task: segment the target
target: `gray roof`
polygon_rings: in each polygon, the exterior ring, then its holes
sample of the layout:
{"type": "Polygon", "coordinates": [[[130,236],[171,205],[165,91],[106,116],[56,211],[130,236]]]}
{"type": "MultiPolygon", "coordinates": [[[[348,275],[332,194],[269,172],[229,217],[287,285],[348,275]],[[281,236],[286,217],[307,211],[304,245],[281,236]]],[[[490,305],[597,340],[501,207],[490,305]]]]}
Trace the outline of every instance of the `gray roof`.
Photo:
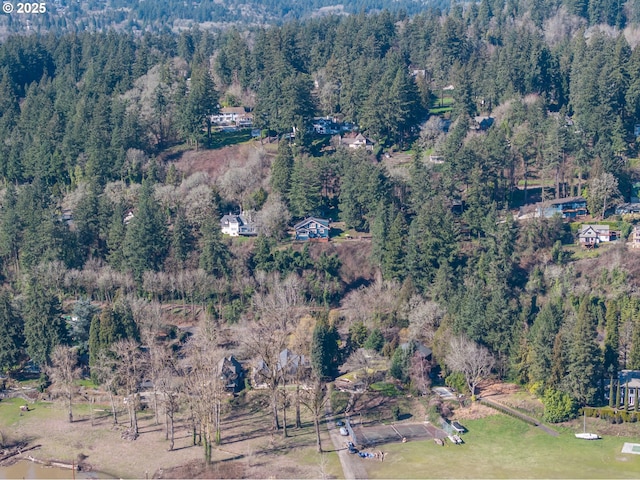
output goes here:
{"type": "Polygon", "coordinates": [[[621,370],[618,377],[621,386],[627,385],[632,388],[640,388],[640,370],[621,370]]]}
{"type": "Polygon", "coordinates": [[[330,220],[318,218],[319,217],[308,217],[294,225],[293,229],[297,230],[304,227],[308,222],[313,221],[314,221],[323,225],[328,228],[330,221],[330,220]]]}
{"type": "Polygon", "coordinates": [[[609,225],[596,225],[586,224],[581,227],[580,233],[581,237],[583,235],[588,235],[590,228],[596,235],[601,234],[609,234],[609,225]]]}

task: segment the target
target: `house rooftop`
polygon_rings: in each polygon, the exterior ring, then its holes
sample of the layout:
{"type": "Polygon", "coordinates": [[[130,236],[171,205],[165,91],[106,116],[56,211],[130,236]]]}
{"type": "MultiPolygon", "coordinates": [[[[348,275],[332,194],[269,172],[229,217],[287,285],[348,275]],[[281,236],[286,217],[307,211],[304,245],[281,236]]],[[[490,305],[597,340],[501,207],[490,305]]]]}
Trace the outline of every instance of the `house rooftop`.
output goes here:
{"type": "Polygon", "coordinates": [[[585,224],[584,224],[581,228],[580,231],[585,233],[588,229],[592,229],[597,232],[609,232],[610,226],[608,225],[585,224]]]}
{"type": "Polygon", "coordinates": [[[330,220],[316,217],[307,217],[294,225],[294,229],[302,228],[304,225],[310,221],[314,221],[318,223],[322,224],[328,227],[330,220]]]}
{"type": "Polygon", "coordinates": [[[630,387],[636,387],[640,388],[640,370],[621,370],[618,375],[618,379],[621,384],[625,384],[628,383],[630,387]]]}
{"type": "Polygon", "coordinates": [[[574,197],[569,197],[557,199],[550,200],[544,203],[546,203],[550,205],[559,205],[567,203],[583,202],[586,203],[586,201],[584,197],[578,196],[574,197]]]}

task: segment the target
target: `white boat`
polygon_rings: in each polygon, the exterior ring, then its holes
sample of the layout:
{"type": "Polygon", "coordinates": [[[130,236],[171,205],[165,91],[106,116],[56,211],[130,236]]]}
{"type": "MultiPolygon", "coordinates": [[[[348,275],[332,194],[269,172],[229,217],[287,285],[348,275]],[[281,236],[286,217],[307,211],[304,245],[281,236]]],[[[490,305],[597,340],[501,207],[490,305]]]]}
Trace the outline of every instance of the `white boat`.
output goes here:
{"type": "Polygon", "coordinates": [[[576,433],[575,436],[577,438],[587,440],[596,440],[601,438],[600,436],[594,433],[587,433],[586,430],[586,414],[585,412],[583,419],[583,433],[576,433]]]}

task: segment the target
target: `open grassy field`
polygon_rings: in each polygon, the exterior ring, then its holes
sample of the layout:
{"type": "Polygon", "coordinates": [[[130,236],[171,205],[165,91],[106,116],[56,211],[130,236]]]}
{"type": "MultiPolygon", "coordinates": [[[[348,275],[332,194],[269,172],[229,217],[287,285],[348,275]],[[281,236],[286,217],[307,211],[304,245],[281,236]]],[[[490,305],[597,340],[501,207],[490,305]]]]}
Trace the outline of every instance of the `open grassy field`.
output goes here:
{"type": "MultiPolygon", "coordinates": [[[[29,412],[21,412],[19,406],[26,402],[20,399],[2,400],[0,404],[0,431],[5,442],[25,441],[32,445],[41,444],[40,448],[31,452],[34,457],[44,460],[58,460],[70,463],[81,453],[87,456],[87,462],[96,470],[121,478],[342,478],[342,469],[326,428],[322,433],[323,448],[328,452],[321,456],[315,451],[315,431],[307,411],[303,409],[303,429],[292,428],[293,407],[288,411],[289,437],[284,439],[281,434],[272,435],[269,411],[264,393],[255,391],[224,416],[223,423],[222,444],[214,449],[213,456],[214,464],[208,469],[202,469],[203,447],[192,445],[189,425],[185,421],[185,412],[180,412],[177,428],[175,449],[168,452],[162,424],[156,425],[151,411],[147,410],[139,413],[140,435],[136,441],[123,440],[120,435],[124,426],[112,426],[108,405],[93,405],[99,410],[91,421],[91,404],[78,402],[74,407],[74,423],[70,424],[66,421],[66,410],[60,402],[31,402],[29,412]]],[[[122,413],[120,420],[126,423],[126,416],[122,413]]]]}
{"type": "MultiPolygon", "coordinates": [[[[504,415],[493,415],[481,419],[463,421],[469,432],[463,435],[465,443],[459,447],[448,443],[444,448],[431,441],[424,441],[384,445],[383,449],[386,453],[384,462],[363,460],[370,478],[581,478],[640,478],[640,455],[621,454],[621,450],[625,441],[634,441],[634,439],[619,437],[606,437],[598,441],[587,441],[576,439],[571,431],[566,430],[557,437],[553,437],[520,421],[504,415]]],[[[635,438],[635,442],[640,442],[640,438],[635,438]]]]}

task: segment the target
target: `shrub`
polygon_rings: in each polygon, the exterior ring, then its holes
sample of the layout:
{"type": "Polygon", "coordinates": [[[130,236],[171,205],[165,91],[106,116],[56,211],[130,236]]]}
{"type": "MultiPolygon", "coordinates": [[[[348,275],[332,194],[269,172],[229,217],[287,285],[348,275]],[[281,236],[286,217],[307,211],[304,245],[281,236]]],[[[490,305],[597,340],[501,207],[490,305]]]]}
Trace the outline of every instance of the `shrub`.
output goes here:
{"type": "Polygon", "coordinates": [[[374,350],[380,352],[384,346],[385,340],[380,330],[379,329],[375,329],[371,331],[368,337],[364,343],[363,348],[370,350],[374,350]]]}
{"type": "Polygon", "coordinates": [[[539,381],[529,385],[528,389],[531,394],[537,397],[538,397],[542,396],[543,392],[544,386],[543,382],[539,381]]]}
{"type": "Polygon", "coordinates": [[[445,379],[445,384],[451,388],[457,391],[462,392],[467,392],[467,386],[466,381],[464,375],[460,372],[455,372],[448,375],[445,379]]]}
{"type": "Polygon", "coordinates": [[[394,405],[391,409],[394,421],[398,421],[400,418],[400,408],[398,405],[394,405]]]}
{"type": "Polygon", "coordinates": [[[544,394],[542,401],[544,405],[544,414],[543,416],[546,422],[557,423],[565,421],[575,417],[577,412],[575,401],[567,393],[552,389],[547,389],[544,394]]]}

